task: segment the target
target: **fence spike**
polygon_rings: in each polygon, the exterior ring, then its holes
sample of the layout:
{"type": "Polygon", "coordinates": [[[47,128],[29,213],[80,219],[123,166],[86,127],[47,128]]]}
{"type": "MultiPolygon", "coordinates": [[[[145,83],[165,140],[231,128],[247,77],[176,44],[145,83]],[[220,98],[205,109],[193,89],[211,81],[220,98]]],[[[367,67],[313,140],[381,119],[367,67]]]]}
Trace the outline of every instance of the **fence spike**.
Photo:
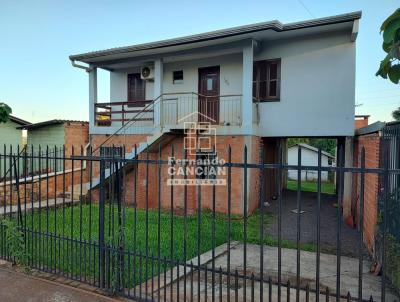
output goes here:
{"type": "Polygon", "coordinates": [[[329,302],[330,298],[330,292],[329,287],[326,287],[326,302],[329,302]]]}
{"type": "Polygon", "coordinates": [[[222,302],[222,268],[220,265],[219,270],[219,301],[222,302]]]}

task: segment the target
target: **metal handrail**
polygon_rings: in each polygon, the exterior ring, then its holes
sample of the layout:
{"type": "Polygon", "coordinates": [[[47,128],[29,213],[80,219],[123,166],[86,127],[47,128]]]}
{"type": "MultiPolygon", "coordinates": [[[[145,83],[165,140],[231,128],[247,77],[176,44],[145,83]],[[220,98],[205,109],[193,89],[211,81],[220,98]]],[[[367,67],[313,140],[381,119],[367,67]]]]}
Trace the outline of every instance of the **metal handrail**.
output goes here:
{"type": "Polygon", "coordinates": [[[134,102],[130,102],[129,101],[125,102],[107,102],[95,103],[95,106],[103,108],[103,106],[106,106],[111,104],[114,105],[131,105],[135,104],[135,102],[142,103],[150,103],[154,101],[152,100],[138,100],[134,102]]]}
{"type": "Polygon", "coordinates": [[[132,122],[133,122],[131,125],[135,122],[137,121],[137,117],[148,109],[152,105],[154,106],[155,102],[160,100],[160,98],[164,95],[162,94],[152,101],[130,119],[129,119],[127,123],[124,124],[118,129],[113,133],[104,141],[97,147],[92,151],[92,154],[98,150],[106,143],[112,138],[116,135],[123,129],[127,126],[132,122]]]}
{"type": "MultiPolygon", "coordinates": [[[[240,97],[244,96],[241,94],[237,94],[217,95],[206,95],[194,92],[173,92],[169,93],[164,93],[160,95],[160,96],[153,100],[140,100],[137,102],[142,103],[149,103],[149,104],[154,102],[161,97],[171,95],[186,95],[191,94],[196,95],[202,97],[212,98],[223,97],[240,97]]],[[[99,107],[104,108],[101,106],[105,106],[109,105],[111,106],[118,105],[125,105],[134,104],[134,102],[122,102],[118,101],[116,102],[110,102],[94,103],[95,107],[99,107]]],[[[253,99],[257,99],[254,96],[253,99]]]]}

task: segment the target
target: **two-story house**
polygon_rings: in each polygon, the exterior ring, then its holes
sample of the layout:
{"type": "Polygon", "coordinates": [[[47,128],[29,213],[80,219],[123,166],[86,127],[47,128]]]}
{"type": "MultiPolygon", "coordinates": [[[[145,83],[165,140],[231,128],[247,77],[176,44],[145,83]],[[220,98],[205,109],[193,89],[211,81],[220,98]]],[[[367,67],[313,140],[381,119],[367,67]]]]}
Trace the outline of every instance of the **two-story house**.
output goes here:
{"type": "MultiPolygon", "coordinates": [[[[276,153],[277,146],[290,137],[326,137],[337,138],[339,142],[354,133],[356,40],[361,12],[341,15],[287,24],[275,21],[247,25],[168,40],[91,52],[69,56],[73,65],[86,70],[89,75],[89,125],[90,139],[94,150],[108,154],[110,146],[125,146],[126,156],[132,158],[148,151],[152,158],[157,158],[159,150],[163,159],[170,157],[174,145],[174,157],[182,157],[184,148],[188,148],[193,137],[215,135],[211,148],[220,159],[228,160],[228,146],[232,146],[232,162],[244,162],[243,149],[247,145],[247,162],[260,162],[260,149],[264,149],[267,161],[275,162],[278,157],[276,153]],[[99,100],[97,96],[97,72],[99,68],[110,71],[110,100],[99,100]],[[187,131],[188,124],[207,124],[206,128],[214,130],[205,135],[203,130],[187,131]]],[[[248,211],[255,209],[259,204],[260,173],[250,170],[244,181],[243,169],[232,169],[232,211],[238,213],[243,213],[243,199],[247,199],[248,211]]],[[[158,205],[157,191],[167,192],[170,188],[166,184],[159,188],[157,182],[157,167],[151,166],[147,182],[141,182],[141,186],[149,185],[152,189],[149,193],[149,207],[158,205]]],[[[217,211],[226,211],[227,189],[223,186],[217,186],[217,211]]],[[[212,190],[204,187],[203,198],[203,207],[209,207],[212,199],[207,197],[212,190]]],[[[174,191],[176,206],[183,205],[182,189],[178,188],[174,191]]],[[[166,182],[169,176],[166,168],[162,168],[161,183],[166,182]]],[[[169,206],[169,194],[162,194],[162,206],[169,206]]],[[[187,202],[192,209],[196,208],[194,197],[187,202]]],[[[266,187],[271,187],[272,172],[266,187]]],[[[193,197],[198,187],[191,187],[193,197]]],[[[137,200],[137,204],[144,206],[144,200],[137,200]]],[[[143,177],[145,171],[136,171],[143,177]]]]}

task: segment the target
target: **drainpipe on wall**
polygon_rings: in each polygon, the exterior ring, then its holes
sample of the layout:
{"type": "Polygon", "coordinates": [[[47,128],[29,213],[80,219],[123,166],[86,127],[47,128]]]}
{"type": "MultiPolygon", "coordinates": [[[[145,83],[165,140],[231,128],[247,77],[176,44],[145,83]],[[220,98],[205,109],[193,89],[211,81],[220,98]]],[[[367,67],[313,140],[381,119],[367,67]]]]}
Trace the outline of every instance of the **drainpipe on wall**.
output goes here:
{"type": "Polygon", "coordinates": [[[83,65],[80,65],[76,63],[75,64],[75,60],[70,59],[72,66],[78,68],[83,69],[87,72],[89,73],[90,72],[94,69],[91,68],[83,65]]]}
{"type": "MultiPolygon", "coordinates": [[[[70,58],[71,64],[74,67],[79,68],[85,70],[88,74],[89,72],[89,77],[90,79],[90,74],[93,70],[97,70],[95,68],[89,67],[75,63],[75,60],[74,60],[70,58]]],[[[92,141],[90,133],[89,135],[89,143],[87,144],[91,145],[92,141]]],[[[97,80],[96,78],[96,82],[97,84],[97,80]]],[[[97,86],[96,89],[97,91],[97,86]]]]}

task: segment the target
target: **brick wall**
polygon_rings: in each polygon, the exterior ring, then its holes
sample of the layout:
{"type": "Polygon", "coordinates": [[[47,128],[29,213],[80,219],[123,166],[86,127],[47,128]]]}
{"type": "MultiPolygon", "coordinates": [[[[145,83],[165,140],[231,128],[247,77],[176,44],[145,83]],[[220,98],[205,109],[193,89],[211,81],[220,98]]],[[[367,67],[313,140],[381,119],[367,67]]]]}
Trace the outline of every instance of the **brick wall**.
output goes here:
{"type": "Polygon", "coordinates": [[[369,118],[367,117],[356,117],[354,125],[355,129],[358,129],[368,126],[369,120],[369,118]]]}
{"type": "MultiPolygon", "coordinates": [[[[149,135],[142,134],[138,134],[136,135],[116,135],[111,138],[105,143],[104,144],[104,146],[125,146],[126,150],[126,152],[130,152],[134,150],[136,144],[138,146],[140,143],[145,142],[148,136],[149,135]]],[[[91,135],[90,140],[91,138],[91,145],[94,151],[96,149],[105,142],[109,137],[108,135],[101,135],[95,134],[97,135],[91,135]]]]}
{"type": "MultiPolygon", "coordinates": [[[[148,135],[126,135],[125,137],[122,135],[116,135],[114,136],[106,142],[105,141],[110,137],[107,135],[94,135],[90,135],[90,140],[91,146],[95,156],[100,156],[100,150],[96,151],[100,145],[107,146],[112,146],[119,147],[125,145],[126,152],[130,152],[134,150],[136,144],[137,147],[141,143],[146,141],[148,135]]],[[[99,177],[99,173],[100,169],[98,162],[93,162],[88,164],[88,173],[92,175],[92,177],[97,178],[99,177]],[[90,169],[90,165],[92,165],[91,172],[90,169]]]]}
{"type": "MultiPolygon", "coordinates": [[[[377,221],[378,191],[378,183],[379,179],[377,173],[365,173],[364,206],[364,241],[369,250],[372,252],[374,251],[374,246],[375,228],[377,221]]],[[[380,148],[380,137],[378,132],[375,133],[356,136],[354,140],[354,155],[353,159],[355,167],[360,167],[361,165],[360,161],[361,151],[364,146],[365,150],[365,168],[379,168],[380,148]]],[[[360,175],[353,173],[353,197],[351,213],[355,217],[355,221],[359,226],[359,220],[360,214],[359,210],[360,194],[360,175]]]]}
{"type": "MultiPolygon", "coordinates": [[[[260,202],[261,178],[261,173],[260,169],[250,169],[250,173],[249,188],[250,192],[249,197],[250,202],[249,205],[249,212],[252,212],[259,207],[260,202]]],[[[261,158],[263,145],[263,141],[260,137],[252,136],[251,139],[252,148],[251,149],[251,163],[260,163],[262,162],[261,158]]]]}
{"type": "MultiPolygon", "coordinates": [[[[213,209],[215,200],[215,211],[228,213],[228,185],[215,186],[215,199],[213,186],[170,186],[166,184],[170,176],[168,169],[169,165],[163,164],[160,168],[160,186],[158,179],[159,164],[152,163],[148,164],[140,163],[138,170],[134,169],[126,174],[125,183],[126,191],[125,202],[132,205],[136,201],[138,208],[157,208],[159,197],[162,208],[167,209],[173,207],[175,211],[182,212],[185,206],[185,200],[189,212],[195,211],[199,205],[199,192],[201,197],[200,202],[203,209],[213,209]],[[157,196],[160,190],[160,197],[157,196]]],[[[248,163],[260,163],[260,149],[262,145],[261,138],[254,136],[217,136],[215,148],[219,159],[228,161],[230,145],[232,149],[232,163],[244,163],[244,145],[248,145],[248,163]]],[[[233,214],[243,215],[244,187],[244,173],[243,168],[231,167],[231,205],[233,214]]],[[[247,192],[248,212],[250,213],[258,207],[260,182],[258,170],[248,168],[247,192]]],[[[184,135],[175,135],[162,142],[161,159],[166,160],[174,153],[175,158],[184,159],[184,135]]],[[[122,136],[115,141],[126,142],[128,147],[145,140],[147,136],[132,135],[123,140],[122,136]]],[[[158,159],[158,145],[151,150],[140,154],[138,159],[158,159]]],[[[92,142],[94,146],[99,142],[103,142],[104,138],[93,135],[92,142]]],[[[222,175],[218,176],[219,179],[228,179],[228,171],[227,167],[222,175]]],[[[94,198],[98,197],[98,193],[93,192],[94,198]]],[[[177,176],[174,178],[183,178],[183,176],[177,176]]],[[[195,155],[190,158],[195,160],[195,155]]],[[[187,178],[195,178],[193,175],[187,178]]]]}
{"type": "MultiPolygon", "coordinates": [[[[83,169],[81,177],[81,169],[72,173],[71,171],[61,174],[54,175],[47,177],[44,175],[39,178],[35,177],[33,181],[28,178],[25,183],[23,178],[20,181],[19,188],[14,184],[12,185],[8,183],[0,183],[0,205],[3,205],[5,200],[7,204],[17,204],[18,200],[18,193],[20,199],[23,204],[25,203],[35,202],[41,200],[44,204],[47,199],[52,199],[56,197],[61,197],[65,194],[71,193],[72,185],[74,185],[74,199],[79,199],[81,194],[80,187],[81,179],[83,183],[89,182],[83,169]]],[[[82,187],[82,196],[86,195],[85,187],[82,187]]]]}
{"type": "MultiPolygon", "coordinates": [[[[64,139],[65,153],[66,157],[70,157],[73,151],[76,156],[84,152],[84,147],[88,144],[89,140],[89,124],[86,122],[65,122],[64,127],[64,139]]],[[[72,166],[72,161],[66,161],[66,169],[70,169],[72,166]]],[[[74,168],[80,167],[80,161],[74,161],[74,168]]]]}

